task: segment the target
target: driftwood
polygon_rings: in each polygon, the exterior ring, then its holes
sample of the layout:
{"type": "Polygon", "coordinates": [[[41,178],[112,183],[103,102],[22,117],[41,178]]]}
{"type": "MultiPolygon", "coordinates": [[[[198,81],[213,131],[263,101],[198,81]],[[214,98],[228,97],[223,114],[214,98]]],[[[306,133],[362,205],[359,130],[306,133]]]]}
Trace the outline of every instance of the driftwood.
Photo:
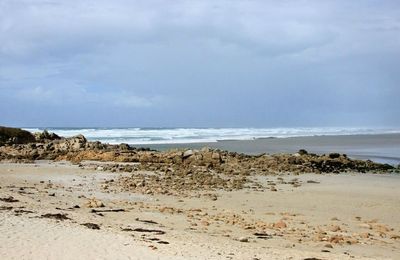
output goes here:
{"type": "Polygon", "coordinates": [[[103,209],[99,210],[97,209],[93,209],[92,208],[91,213],[95,213],[108,212],[125,212],[125,209],[103,209]]]}

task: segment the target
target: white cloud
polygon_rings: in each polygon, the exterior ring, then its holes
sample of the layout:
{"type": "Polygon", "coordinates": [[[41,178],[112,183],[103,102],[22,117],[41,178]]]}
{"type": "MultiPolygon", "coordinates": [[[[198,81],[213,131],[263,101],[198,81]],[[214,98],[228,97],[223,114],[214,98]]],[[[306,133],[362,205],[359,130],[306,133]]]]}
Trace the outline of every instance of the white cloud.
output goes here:
{"type": "MultiPolygon", "coordinates": [[[[170,116],[180,114],[182,105],[186,107],[185,113],[205,118],[213,117],[215,109],[236,121],[245,120],[249,114],[259,123],[269,114],[271,119],[280,117],[271,114],[274,108],[286,118],[292,107],[310,107],[310,110],[319,111],[322,105],[333,104],[338,99],[364,111],[375,101],[374,91],[364,91],[365,97],[360,100],[360,89],[388,89],[386,96],[379,99],[382,103],[398,104],[395,99],[398,95],[400,44],[400,19],[398,0],[332,1],[303,0],[295,1],[245,0],[241,1],[181,0],[174,1],[152,0],[84,0],[0,0],[0,99],[4,106],[11,105],[28,107],[32,104],[57,106],[62,112],[72,106],[89,114],[93,107],[113,108],[112,112],[129,108],[142,108],[147,113],[141,113],[143,120],[160,119],[160,110],[169,110],[170,116]],[[288,99],[293,100],[287,108],[280,108],[288,99]],[[337,88],[347,95],[337,95],[337,88]],[[240,112],[247,116],[235,117],[240,112]]],[[[161,118],[170,123],[169,118],[161,118]]]]}
{"type": "Polygon", "coordinates": [[[25,102],[36,104],[43,104],[53,106],[62,106],[69,105],[94,106],[128,108],[148,108],[158,106],[163,102],[164,98],[160,96],[146,97],[136,95],[132,93],[128,93],[124,91],[104,92],[99,92],[89,91],[85,88],[81,86],[73,86],[68,88],[62,87],[49,87],[38,86],[34,87],[30,87],[19,89],[16,93],[15,99],[25,102]]]}
{"type": "Polygon", "coordinates": [[[110,99],[111,99],[113,104],[116,106],[127,107],[151,107],[157,105],[161,102],[162,102],[162,98],[160,97],[155,97],[147,98],[125,93],[120,93],[118,94],[114,94],[106,95],[107,97],[105,98],[110,99]]]}

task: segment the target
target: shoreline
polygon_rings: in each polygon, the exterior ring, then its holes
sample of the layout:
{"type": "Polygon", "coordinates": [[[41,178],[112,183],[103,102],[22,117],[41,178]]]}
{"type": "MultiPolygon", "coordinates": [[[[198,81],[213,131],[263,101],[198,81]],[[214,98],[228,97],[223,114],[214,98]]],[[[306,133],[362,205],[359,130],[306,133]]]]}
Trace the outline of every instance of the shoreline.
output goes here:
{"type": "Polygon", "coordinates": [[[163,151],[171,149],[199,149],[206,147],[253,155],[265,153],[271,154],[288,153],[297,153],[301,148],[310,152],[320,154],[327,154],[332,152],[336,152],[346,154],[350,157],[357,159],[368,159],[382,163],[388,163],[394,165],[400,164],[400,134],[367,134],[363,135],[332,135],[310,136],[295,137],[275,138],[259,138],[252,140],[222,140],[217,142],[195,143],[162,144],[130,145],[133,147],[143,147],[163,151]]]}

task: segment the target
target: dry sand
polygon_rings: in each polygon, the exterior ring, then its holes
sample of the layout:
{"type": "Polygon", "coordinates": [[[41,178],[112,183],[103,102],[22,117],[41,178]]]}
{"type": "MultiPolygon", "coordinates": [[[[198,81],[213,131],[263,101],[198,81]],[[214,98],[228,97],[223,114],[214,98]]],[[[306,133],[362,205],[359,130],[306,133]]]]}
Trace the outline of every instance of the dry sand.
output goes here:
{"type": "Polygon", "coordinates": [[[267,176],[254,177],[262,185],[275,184],[276,191],[258,191],[256,187],[249,187],[242,190],[229,192],[216,191],[211,194],[195,193],[190,196],[139,195],[121,192],[105,187],[105,180],[114,180],[127,173],[113,173],[84,170],[65,162],[41,162],[33,164],[0,164],[0,259],[308,259],[400,259],[400,189],[400,175],[343,174],[319,175],[314,174],[267,176]],[[64,216],[68,218],[64,220],[42,217],[46,214],[62,214],[46,216],[64,216]],[[88,202],[102,204],[106,207],[95,208],[94,214],[88,202]],[[301,186],[295,187],[287,183],[296,177],[301,186]],[[100,230],[90,229],[84,223],[98,224],[100,230]]]}

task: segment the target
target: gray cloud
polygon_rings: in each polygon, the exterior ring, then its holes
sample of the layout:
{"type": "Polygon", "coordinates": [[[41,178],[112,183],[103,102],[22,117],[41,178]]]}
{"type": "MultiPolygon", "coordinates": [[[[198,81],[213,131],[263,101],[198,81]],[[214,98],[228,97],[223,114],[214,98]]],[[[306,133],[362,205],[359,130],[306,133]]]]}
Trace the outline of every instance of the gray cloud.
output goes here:
{"type": "Polygon", "coordinates": [[[396,100],[399,90],[400,36],[400,7],[397,1],[215,1],[78,1],[2,0],[0,7],[0,109],[7,112],[0,116],[0,121],[11,124],[38,125],[64,124],[122,125],[253,126],[308,125],[400,125],[400,120],[397,116],[400,106],[396,100]],[[73,112],[80,111],[75,120],[68,120],[68,111],[73,112]],[[104,115],[90,116],[100,110],[104,115]]]}

